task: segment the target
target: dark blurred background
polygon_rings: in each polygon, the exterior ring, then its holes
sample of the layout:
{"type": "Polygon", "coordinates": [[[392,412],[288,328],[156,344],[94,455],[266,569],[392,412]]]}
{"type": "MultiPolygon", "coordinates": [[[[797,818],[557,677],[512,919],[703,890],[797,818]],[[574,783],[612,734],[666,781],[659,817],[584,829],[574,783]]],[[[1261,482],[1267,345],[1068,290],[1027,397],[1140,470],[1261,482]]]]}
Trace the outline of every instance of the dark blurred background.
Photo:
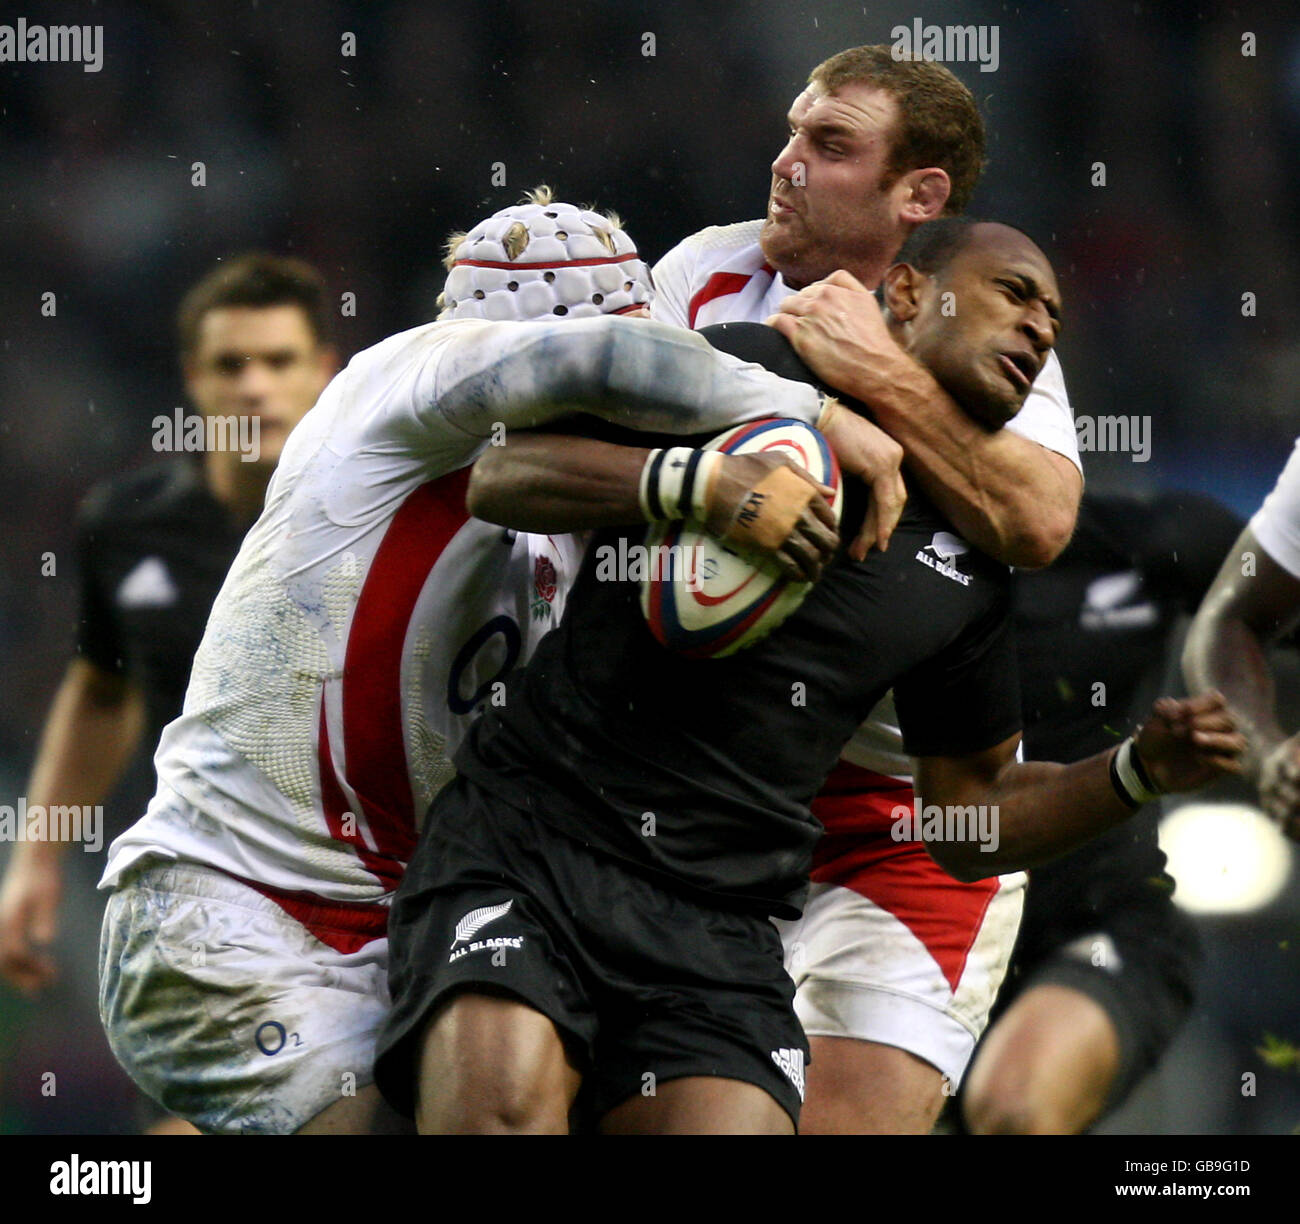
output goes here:
{"type": "MultiPolygon", "coordinates": [[[[1151,455],[1085,454],[1091,487],[1136,492],[1183,487],[1210,493],[1247,516],[1273,484],[1298,431],[1294,388],[1299,380],[1300,22],[1281,5],[1196,7],[1174,0],[1134,3],[821,4],[768,0],[723,5],[632,0],[456,3],[109,0],[24,6],[28,22],[102,25],[105,62],[96,74],[76,64],[0,63],[0,547],[6,580],[0,588],[0,803],[21,795],[50,697],[66,663],[77,608],[71,525],[76,503],[99,478],[152,460],[150,419],[183,403],[172,315],[181,293],[219,258],[252,247],[299,254],[323,268],[334,295],[356,294],[356,315],[335,321],[342,356],[433,316],[443,238],[547,180],[561,197],[616,208],[650,259],[703,225],[760,216],[788,105],[815,63],[845,46],[892,40],[896,24],[996,24],[998,70],[952,64],[980,100],[990,128],[990,162],[971,213],[1017,222],[1038,238],[1058,267],[1067,309],[1061,353],[1076,415],[1149,415],[1151,455]],[[57,555],[57,575],[41,577],[42,553],[57,555]],[[193,162],[205,163],[206,186],[191,186],[193,162]],[[56,294],[57,315],[41,315],[45,292],[56,294]],[[355,56],[341,55],[345,33],[355,34],[355,56]]],[[[1244,915],[1202,918],[1209,950],[1202,1004],[1166,1070],[1111,1127],[1135,1131],[1287,1132],[1300,1125],[1300,1068],[1284,1054],[1259,1055],[1270,1035],[1300,1043],[1300,902],[1293,876],[1279,897],[1244,915]],[[1259,1073],[1255,1097],[1240,1094],[1245,1072],[1259,1073]]],[[[99,903],[87,895],[99,858],[73,852],[83,882],[65,915],[61,985],[35,1004],[0,988],[0,1132],[129,1130],[130,1094],[101,1040],[91,1004],[99,903]],[[41,1096],[40,1073],[58,1070],[58,1094],[41,1096]]],[[[134,818],[149,787],[143,767],[114,803],[114,829],[134,818]]]]}

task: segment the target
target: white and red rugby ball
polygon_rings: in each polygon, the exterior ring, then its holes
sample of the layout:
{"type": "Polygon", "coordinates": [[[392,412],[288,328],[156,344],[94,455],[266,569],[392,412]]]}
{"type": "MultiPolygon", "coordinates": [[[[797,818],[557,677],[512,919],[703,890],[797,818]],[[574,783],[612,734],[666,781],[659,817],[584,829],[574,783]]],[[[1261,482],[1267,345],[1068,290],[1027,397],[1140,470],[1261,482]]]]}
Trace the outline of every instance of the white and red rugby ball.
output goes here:
{"type": "MultiPolygon", "coordinates": [[[[641,583],[641,609],[653,636],[667,648],[692,658],[722,658],[756,643],[782,624],[801,604],[813,584],[785,578],[771,561],[737,551],[708,534],[692,519],[653,524],[645,535],[649,554],[648,576],[641,583]]],[[[825,438],[813,427],[794,419],[767,419],[736,426],[710,441],[705,448],[729,454],[783,452],[820,482],[834,489],[832,508],[838,523],[842,501],[842,482],[838,464],[825,438]]]]}

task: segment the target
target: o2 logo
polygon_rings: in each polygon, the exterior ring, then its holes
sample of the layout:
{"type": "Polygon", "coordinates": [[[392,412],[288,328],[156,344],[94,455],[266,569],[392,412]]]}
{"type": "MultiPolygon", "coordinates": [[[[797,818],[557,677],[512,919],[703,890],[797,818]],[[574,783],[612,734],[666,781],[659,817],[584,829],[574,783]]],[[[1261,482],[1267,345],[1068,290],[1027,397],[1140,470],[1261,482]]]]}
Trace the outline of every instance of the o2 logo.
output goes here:
{"type": "Polygon", "coordinates": [[[465,642],[451,664],[448,679],[447,704],[452,714],[463,715],[470,713],[488,694],[494,685],[508,675],[517,663],[522,647],[521,633],[517,622],[508,615],[502,614],[488,621],[465,642]],[[498,636],[503,640],[505,656],[494,674],[484,680],[468,698],[462,695],[462,679],[482,650],[498,636]]]}
{"type": "Polygon", "coordinates": [[[267,1021],[258,1026],[254,1036],[256,1046],[263,1055],[274,1056],[283,1050],[288,1043],[295,1047],[300,1047],[303,1043],[300,1035],[296,1032],[289,1033],[283,1024],[277,1021],[267,1021]]]}

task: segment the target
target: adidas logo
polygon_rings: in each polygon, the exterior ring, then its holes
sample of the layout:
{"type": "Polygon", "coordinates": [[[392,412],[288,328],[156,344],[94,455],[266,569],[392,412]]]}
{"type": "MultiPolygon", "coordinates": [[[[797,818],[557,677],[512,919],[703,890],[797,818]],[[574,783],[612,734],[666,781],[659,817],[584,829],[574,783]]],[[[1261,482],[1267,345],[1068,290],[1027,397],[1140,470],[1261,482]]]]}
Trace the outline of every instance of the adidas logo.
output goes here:
{"type": "Polygon", "coordinates": [[[174,604],[180,594],[162,559],[156,556],[151,556],[139,562],[122,581],[116,593],[115,600],[120,608],[166,607],[174,604]]]}
{"type": "Polygon", "coordinates": [[[796,1048],[782,1048],[771,1052],[772,1061],[790,1081],[797,1091],[801,1102],[805,1099],[805,1063],[803,1050],[796,1048]]]}

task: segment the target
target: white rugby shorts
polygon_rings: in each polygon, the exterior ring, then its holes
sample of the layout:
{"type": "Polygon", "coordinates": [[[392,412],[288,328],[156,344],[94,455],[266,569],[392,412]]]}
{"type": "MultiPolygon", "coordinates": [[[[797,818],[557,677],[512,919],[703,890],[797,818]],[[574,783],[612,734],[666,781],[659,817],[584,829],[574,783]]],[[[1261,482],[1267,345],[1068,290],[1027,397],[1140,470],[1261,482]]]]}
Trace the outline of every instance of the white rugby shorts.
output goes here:
{"type": "Polygon", "coordinates": [[[361,931],[345,906],[297,906],[302,922],[278,903],[238,879],[201,866],[154,862],[127,876],[108,900],[100,943],[100,1012],[113,1052],[140,1088],[160,1105],[208,1133],[293,1133],[331,1104],[372,1082],[375,1039],[388,1007],[386,935],[376,913],[367,914],[361,931]]]}

